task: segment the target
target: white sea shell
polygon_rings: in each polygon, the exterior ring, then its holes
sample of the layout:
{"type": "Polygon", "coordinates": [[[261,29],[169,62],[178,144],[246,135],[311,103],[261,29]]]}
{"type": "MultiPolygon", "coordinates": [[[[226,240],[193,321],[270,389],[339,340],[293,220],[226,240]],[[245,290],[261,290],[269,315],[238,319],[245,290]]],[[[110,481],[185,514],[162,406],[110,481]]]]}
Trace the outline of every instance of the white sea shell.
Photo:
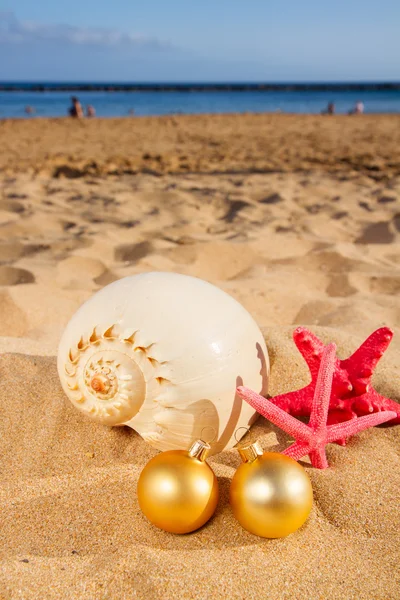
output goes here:
{"type": "MultiPolygon", "coordinates": [[[[63,388],[73,404],[92,419],[107,425],[129,425],[147,441],[160,450],[188,448],[198,437],[213,438],[212,454],[235,445],[235,433],[240,427],[246,428],[254,421],[255,411],[235,394],[237,385],[245,385],[263,394],[267,391],[269,368],[268,353],[260,330],[248,312],[233,298],[218,288],[200,279],[173,273],[154,272],[124,278],[105,287],[88,300],[72,317],[61,339],[58,356],[58,371],[63,388]]],[[[241,429],[237,432],[237,440],[247,431],[241,429]]]]}

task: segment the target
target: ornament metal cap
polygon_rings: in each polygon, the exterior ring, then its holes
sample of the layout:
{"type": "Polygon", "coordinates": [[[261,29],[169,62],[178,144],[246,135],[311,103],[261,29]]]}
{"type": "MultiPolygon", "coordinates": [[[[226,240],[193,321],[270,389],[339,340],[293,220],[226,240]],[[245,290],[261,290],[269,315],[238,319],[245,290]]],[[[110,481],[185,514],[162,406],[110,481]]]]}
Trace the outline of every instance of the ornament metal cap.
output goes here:
{"type": "Polygon", "coordinates": [[[211,448],[210,444],[200,439],[194,442],[190,448],[188,452],[189,456],[197,459],[204,462],[207,456],[207,455],[211,448]]]}
{"type": "Polygon", "coordinates": [[[263,455],[263,450],[259,442],[258,441],[238,448],[239,453],[244,463],[245,462],[252,462],[258,458],[258,457],[263,455]]]}

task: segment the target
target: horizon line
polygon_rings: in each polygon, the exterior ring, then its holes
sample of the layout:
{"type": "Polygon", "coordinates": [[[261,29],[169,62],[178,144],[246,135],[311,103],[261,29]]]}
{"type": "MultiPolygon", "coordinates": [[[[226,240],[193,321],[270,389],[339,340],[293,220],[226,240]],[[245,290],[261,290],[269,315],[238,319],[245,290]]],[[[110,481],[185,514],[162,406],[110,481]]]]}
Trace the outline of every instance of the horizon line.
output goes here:
{"type": "Polygon", "coordinates": [[[400,91],[400,81],[375,80],[367,81],[291,81],[281,82],[255,81],[251,82],[241,81],[186,81],[182,82],[174,81],[165,82],[105,81],[19,80],[0,80],[0,92],[21,92],[28,91],[32,92],[79,91],[151,91],[156,92],[179,91],[191,92],[214,91],[258,91],[262,92],[275,91],[368,91],[400,91]]]}

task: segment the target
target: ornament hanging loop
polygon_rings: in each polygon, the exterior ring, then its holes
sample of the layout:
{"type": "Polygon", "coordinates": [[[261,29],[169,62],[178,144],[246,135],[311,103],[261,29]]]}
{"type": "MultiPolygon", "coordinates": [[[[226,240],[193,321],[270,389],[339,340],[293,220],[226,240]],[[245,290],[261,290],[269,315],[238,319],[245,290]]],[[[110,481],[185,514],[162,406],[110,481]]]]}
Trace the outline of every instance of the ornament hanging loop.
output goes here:
{"type": "MultiPolygon", "coordinates": [[[[241,440],[237,438],[237,435],[240,430],[241,430],[245,429],[247,434],[250,430],[250,426],[244,427],[245,426],[241,427],[240,427],[235,431],[234,436],[236,443],[239,443],[240,441],[241,440]]],[[[244,433],[243,435],[245,435],[244,433]]]]}
{"type": "Polygon", "coordinates": [[[217,432],[215,428],[211,426],[206,426],[204,427],[203,427],[200,433],[200,439],[211,445],[212,444],[216,441],[217,437],[217,432]],[[207,439],[210,437],[207,433],[208,430],[208,433],[212,435],[211,439],[207,439]]]}
{"type": "MultiPolygon", "coordinates": [[[[250,439],[249,441],[241,444],[237,449],[244,463],[245,462],[252,462],[258,458],[258,457],[263,455],[263,450],[259,441],[252,442],[250,439]]],[[[237,443],[239,444],[239,440],[237,438],[237,434],[241,429],[245,429],[248,433],[250,431],[250,427],[239,427],[235,432],[234,436],[237,443]]]]}

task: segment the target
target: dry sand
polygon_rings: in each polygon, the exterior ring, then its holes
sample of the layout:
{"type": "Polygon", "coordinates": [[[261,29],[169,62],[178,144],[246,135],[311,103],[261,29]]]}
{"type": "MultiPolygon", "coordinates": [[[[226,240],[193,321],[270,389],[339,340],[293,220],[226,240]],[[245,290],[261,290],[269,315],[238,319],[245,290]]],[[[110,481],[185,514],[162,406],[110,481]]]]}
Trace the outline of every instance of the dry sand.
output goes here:
{"type": "MultiPolygon", "coordinates": [[[[1,484],[0,491],[0,597],[6,599],[256,599],[399,599],[400,591],[399,493],[400,489],[400,426],[375,428],[354,437],[346,448],[330,445],[327,456],[333,468],[323,472],[306,467],[313,484],[315,501],[311,517],[302,529],[283,540],[263,540],[247,533],[234,521],[228,503],[229,482],[240,459],[234,450],[215,456],[210,461],[220,480],[221,499],[216,515],[201,531],[180,538],[152,528],[140,513],[135,492],[138,474],[155,451],[129,428],[105,428],[86,419],[67,402],[58,383],[55,356],[61,331],[78,306],[99,288],[120,277],[151,270],[177,271],[207,279],[232,294],[251,312],[264,331],[272,362],[270,394],[296,388],[307,381],[307,370],[290,337],[296,324],[308,325],[324,339],[338,341],[340,357],[348,356],[369,333],[383,324],[394,328],[396,336],[377,370],[374,382],[380,392],[400,402],[399,358],[400,340],[400,117],[301,117],[277,115],[241,115],[92,121],[46,120],[0,122],[0,300],[1,304],[0,375],[2,386],[0,413],[1,484]]],[[[251,433],[266,449],[281,450],[290,442],[286,435],[260,418],[251,433]]]]}

